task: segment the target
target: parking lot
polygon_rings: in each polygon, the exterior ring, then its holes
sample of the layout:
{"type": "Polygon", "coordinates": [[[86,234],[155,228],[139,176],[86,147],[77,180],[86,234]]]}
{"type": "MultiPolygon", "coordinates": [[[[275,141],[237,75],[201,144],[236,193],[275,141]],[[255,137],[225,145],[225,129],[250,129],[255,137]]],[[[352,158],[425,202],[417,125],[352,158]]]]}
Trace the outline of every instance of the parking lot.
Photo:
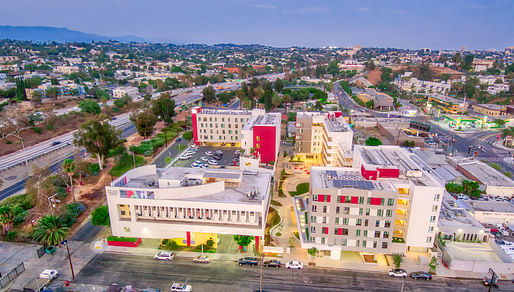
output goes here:
{"type": "MultiPolygon", "coordinates": [[[[191,167],[192,163],[199,160],[201,161],[203,156],[209,160],[215,159],[211,156],[206,155],[206,152],[211,151],[212,153],[216,153],[216,151],[220,150],[224,153],[220,160],[217,160],[218,166],[234,166],[234,165],[238,166],[239,165],[238,161],[235,165],[233,161],[232,163],[232,158],[234,158],[234,152],[240,148],[234,147],[216,147],[202,146],[198,146],[198,152],[191,155],[191,158],[184,160],[178,159],[173,165],[173,167],[191,167]]],[[[188,150],[186,149],[183,153],[184,153],[188,150]]]]}

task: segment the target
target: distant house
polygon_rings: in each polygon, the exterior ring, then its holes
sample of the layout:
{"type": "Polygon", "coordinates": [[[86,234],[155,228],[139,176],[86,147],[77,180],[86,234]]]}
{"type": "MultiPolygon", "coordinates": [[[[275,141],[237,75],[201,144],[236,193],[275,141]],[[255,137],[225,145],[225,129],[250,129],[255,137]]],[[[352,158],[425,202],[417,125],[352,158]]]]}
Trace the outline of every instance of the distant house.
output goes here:
{"type": "Polygon", "coordinates": [[[113,98],[121,98],[127,95],[132,98],[137,98],[138,94],[138,90],[136,87],[130,86],[121,86],[123,87],[118,87],[114,88],[112,92],[113,98]]]}

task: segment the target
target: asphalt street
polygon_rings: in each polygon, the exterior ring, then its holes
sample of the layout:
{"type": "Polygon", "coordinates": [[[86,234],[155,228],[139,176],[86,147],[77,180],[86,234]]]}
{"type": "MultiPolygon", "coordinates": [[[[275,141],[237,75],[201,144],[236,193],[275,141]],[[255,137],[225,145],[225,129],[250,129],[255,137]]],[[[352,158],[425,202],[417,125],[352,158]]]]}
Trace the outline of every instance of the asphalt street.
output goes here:
{"type": "MultiPolygon", "coordinates": [[[[259,284],[261,267],[239,267],[236,262],[224,261],[216,261],[209,264],[193,264],[190,258],[175,258],[169,262],[157,262],[151,257],[105,253],[96,256],[85,266],[76,277],[76,281],[81,284],[109,285],[115,282],[121,286],[130,285],[139,288],[155,288],[164,291],[168,290],[173,282],[186,282],[192,286],[194,291],[251,291],[259,288],[259,284]]],[[[270,291],[401,291],[403,281],[403,291],[487,291],[479,279],[470,280],[439,278],[435,278],[431,281],[391,278],[385,274],[307,267],[302,270],[290,270],[282,268],[263,268],[263,290],[270,291]]],[[[514,285],[507,281],[502,281],[499,288],[493,291],[514,291],[514,285]]]]}
{"type": "Polygon", "coordinates": [[[167,165],[165,161],[166,157],[170,157],[172,159],[180,153],[179,148],[178,150],[178,145],[184,145],[186,150],[188,143],[189,145],[189,141],[182,138],[180,142],[173,142],[173,145],[160,153],[159,154],[155,159],[154,162],[155,163],[157,168],[163,168],[167,165]]]}
{"type": "Polygon", "coordinates": [[[96,226],[92,224],[90,218],[87,223],[82,226],[78,231],[74,233],[70,239],[70,240],[79,241],[92,242],[96,237],[96,235],[104,228],[101,226],[96,226]]]}

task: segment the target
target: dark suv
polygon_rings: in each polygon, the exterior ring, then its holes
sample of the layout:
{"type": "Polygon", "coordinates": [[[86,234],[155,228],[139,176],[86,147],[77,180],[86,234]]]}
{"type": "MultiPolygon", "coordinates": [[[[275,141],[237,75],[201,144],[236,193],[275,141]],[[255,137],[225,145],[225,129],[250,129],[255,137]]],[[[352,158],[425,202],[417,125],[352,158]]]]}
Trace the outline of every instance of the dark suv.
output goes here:
{"type": "Polygon", "coordinates": [[[239,266],[246,265],[256,266],[258,263],[258,259],[254,257],[244,257],[246,258],[240,258],[238,261],[239,266]]]}
{"type": "Polygon", "coordinates": [[[264,261],[263,265],[266,267],[274,267],[279,268],[281,266],[281,262],[277,260],[267,260],[269,261],[264,261]]]}

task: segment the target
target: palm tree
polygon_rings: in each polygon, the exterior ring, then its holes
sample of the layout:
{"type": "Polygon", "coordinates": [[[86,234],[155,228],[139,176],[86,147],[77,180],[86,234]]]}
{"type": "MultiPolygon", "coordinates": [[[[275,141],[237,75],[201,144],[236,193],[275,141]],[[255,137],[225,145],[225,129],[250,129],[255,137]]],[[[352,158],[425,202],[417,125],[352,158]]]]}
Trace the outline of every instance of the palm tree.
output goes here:
{"type": "Polygon", "coordinates": [[[74,160],[67,158],[63,163],[63,169],[67,174],[70,180],[70,187],[73,199],[74,204],[75,202],[75,198],[73,184],[73,176],[75,172],[76,168],[74,160]]]}
{"type": "Polygon", "coordinates": [[[65,239],[70,228],[63,226],[61,221],[59,217],[55,215],[47,215],[40,219],[36,227],[32,236],[34,240],[45,244],[49,246],[54,246],[60,243],[65,239]]]}

